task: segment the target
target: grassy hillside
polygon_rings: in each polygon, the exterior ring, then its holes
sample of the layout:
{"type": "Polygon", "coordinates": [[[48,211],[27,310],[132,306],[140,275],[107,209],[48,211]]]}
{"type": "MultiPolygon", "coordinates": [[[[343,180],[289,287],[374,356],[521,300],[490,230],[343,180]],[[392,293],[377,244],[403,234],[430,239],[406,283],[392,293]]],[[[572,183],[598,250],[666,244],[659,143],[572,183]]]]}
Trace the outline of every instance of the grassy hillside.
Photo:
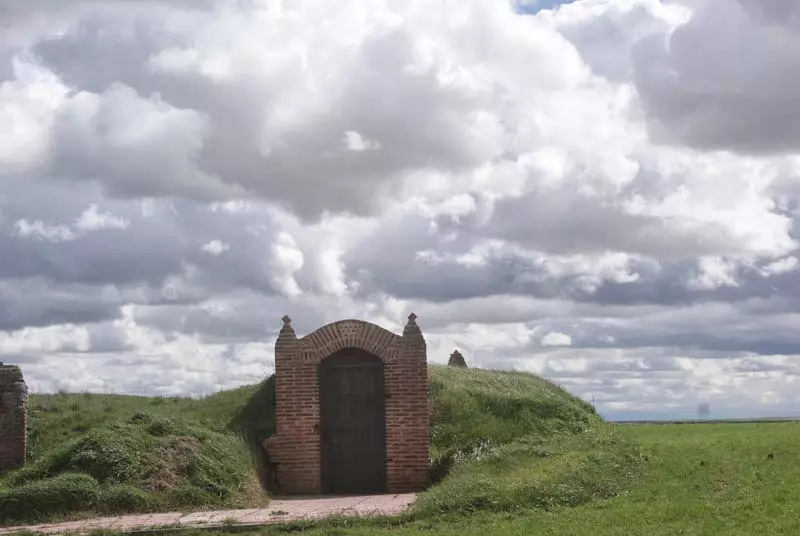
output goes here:
{"type": "Polygon", "coordinates": [[[480,510],[511,511],[533,506],[547,509],[562,505],[578,505],[595,499],[614,496],[633,486],[643,473],[644,461],[636,446],[601,419],[590,405],[552,384],[534,375],[518,372],[433,367],[430,381],[432,434],[431,455],[435,476],[448,475],[420,497],[414,508],[414,516],[422,517],[445,514],[464,514],[480,510]]]}
{"type": "Polygon", "coordinates": [[[29,458],[25,468],[0,476],[0,525],[138,511],[191,510],[221,507],[241,508],[265,505],[268,500],[259,477],[263,453],[256,443],[271,433],[274,420],[274,409],[271,405],[273,382],[269,380],[259,384],[223,392],[201,399],[190,399],[93,394],[31,395],[29,402],[29,458]]]}
{"type": "MultiPolygon", "coordinates": [[[[263,454],[258,444],[273,431],[272,379],[261,384],[227,391],[199,400],[84,394],[32,395],[30,403],[30,459],[26,468],[0,477],[0,523],[5,524],[134,511],[188,510],[225,507],[253,507],[265,504],[267,495],[258,481],[263,454]]],[[[534,506],[549,509],[614,496],[633,486],[642,473],[643,460],[635,446],[596,415],[592,407],[536,376],[524,373],[458,369],[432,366],[430,382],[432,429],[432,472],[437,484],[421,496],[412,515],[419,518],[484,511],[512,511],[534,506]]]]}

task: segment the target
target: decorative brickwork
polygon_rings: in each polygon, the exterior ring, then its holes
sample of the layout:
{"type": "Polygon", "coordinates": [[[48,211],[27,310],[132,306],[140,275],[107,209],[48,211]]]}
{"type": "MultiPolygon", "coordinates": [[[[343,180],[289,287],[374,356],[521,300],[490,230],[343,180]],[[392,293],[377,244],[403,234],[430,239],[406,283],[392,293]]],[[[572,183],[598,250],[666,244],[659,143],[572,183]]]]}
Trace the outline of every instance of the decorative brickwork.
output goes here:
{"type": "Polygon", "coordinates": [[[370,323],[358,320],[343,320],[329,324],[302,338],[297,339],[288,316],[284,316],[275,349],[276,433],[263,441],[270,463],[277,467],[276,474],[282,492],[290,494],[317,494],[323,491],[322,470],[323,444],[320,434],[320,365],[327,357],[352,349],[366,352],[383,363],[385,408],[386,468],[386,492],[399,493],[424,489],[429,482],[429,423],[426,342],[416,322],[416,316],[412,312],[401,336],[370,323]]]}
{"type": "Polygon", "coordinates": [[[468,368],[465,360],[462,354],[458,350],[454,350],[454,352],[450,356],[448,363],[448,366],[462,368],[468,368]]]}
{"type": "Polygon", "coordinates": [[[11,365],[3,365],[0,361],[0,472],[7,470],[20,468],[24,466],[27,444],[27,407],[28,391],[19,367],[11,365]]]}

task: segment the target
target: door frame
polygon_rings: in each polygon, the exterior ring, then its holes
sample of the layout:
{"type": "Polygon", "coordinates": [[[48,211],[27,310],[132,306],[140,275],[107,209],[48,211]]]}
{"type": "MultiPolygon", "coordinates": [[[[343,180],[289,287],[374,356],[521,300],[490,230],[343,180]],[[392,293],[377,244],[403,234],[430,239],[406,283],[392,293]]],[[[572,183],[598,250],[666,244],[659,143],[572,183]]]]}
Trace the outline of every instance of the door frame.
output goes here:
{"type": "Polygon", "coordinates": [[[331,369],[354,368],[378,369],[378,399],[380,418],[378,424],[378,434],[381,439],[379,449],[376,455],[380,463],[378,485],[379,489],[364,491],[371,493],[385,493],[388,488],[388,456],[386,410],[386,388],[385,365],[382,359],[370,352],[357,348],[348,347],[337,351],[321,360],[318,368],[319,402],[319,420],[320,474],[321,492],[331,494],[342,493],[338,490],[339,486],[333,479],[329,467],[332,462],[326,440],[327,434],[325,418],[326,411],[325,406],[327,401],[325,394],[325,378],[327,371],[331,369]]]}

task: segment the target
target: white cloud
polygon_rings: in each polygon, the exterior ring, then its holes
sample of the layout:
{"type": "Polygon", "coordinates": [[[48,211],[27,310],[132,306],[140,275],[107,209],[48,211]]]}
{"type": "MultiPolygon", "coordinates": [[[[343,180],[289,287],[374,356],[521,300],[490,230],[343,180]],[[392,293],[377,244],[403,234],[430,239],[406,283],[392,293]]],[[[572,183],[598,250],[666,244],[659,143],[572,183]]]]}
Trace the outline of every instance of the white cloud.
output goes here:
{"type": "Polygon", "coordinates": [[[547,347],[555,347],[572,346],[572,338],[568,334],[557,332],[549,332],[542,337],[541,341],[541,345],[547,347]]]}
{"type": "Polygon", "coordinates": [[[60,106],[68,91],[55,74],[46,68],[16,55],[11,61],[13,75],[11,80],[3,80],[0,75],[0,152],[0,172],[18,172],[29,168],[45,158],[49,147],[48,136],[53,120],[53,113],[60,106]]]}
{"type": "Polygon", "coordinates": [[[91,204],[71,225],[57,224],[48,224],[41,220],[30,222],[25,219],[17,220],[14,224],[17,237],[30,238],[55,242],[62,242],[74,240],[89,233],[105,229],[116,229],[123,230],[128,227],[129,221],[124,218],[113,215],[107,212],[98,212],[97,204],[91,204]]]}
{"type": "Polygon", "coordinates": [[[80,232],[87,232],[110,228],[115,229],[124,229],[128,227],[129,221],[124,218],[115,216],[107,212],[98,212],[97,205],[92,203],[78,218],[74,224],[75,229],[80,232]]]}
{"type": "Polygon", "coordinates": [[[69,227],[62,225],[49,225],[40,220],[30,222],[22,218],[14,223],[16,235],[25,238],[31,238],[56,242],[68,241],[76,238],[75,234],[69,227]]]}
{"type": "Polygon", "coordinates": [[[762,273],[766,276],[788,273],[796,270],[800,265],[800,261],[795,257],[787,257],[773,262],[769,264],[762,269],[762,273]]]}
{"type": "Polygon", "coordinates": [[[269,264],[273,281],[284,294],[290,297],[299,296],[302,292],[295,278],[296,272],[303,268],[304,262],[304,254],[297,246],[296,242],[291,235],[285,232],[280,232],[277,237],[276,243],[272,246],[269,264]]]}
{"type": "Polygon", "coordinates": [[[219,240],[213,240],[203,245],[202,250],[214,256],[218,256],[230,249],[229,245],[219,240]]]}
{"type": "Polygon", "coordinates": [[[699,263],[699,274],[688,283],[691,289],[713,289],[722,286],[737,286],[738,284],[735,275],[736,264],[720,257],[702,257],[699,263]]]}
{"type": "Polygon", "coordinates": [[[370,150],[376,150],[381,148],[381,144],[379,142],[365,139],[357,132],[353,131],[346,131],[343,141],[345,148],[349,151],[360,152],[370,150]]]}

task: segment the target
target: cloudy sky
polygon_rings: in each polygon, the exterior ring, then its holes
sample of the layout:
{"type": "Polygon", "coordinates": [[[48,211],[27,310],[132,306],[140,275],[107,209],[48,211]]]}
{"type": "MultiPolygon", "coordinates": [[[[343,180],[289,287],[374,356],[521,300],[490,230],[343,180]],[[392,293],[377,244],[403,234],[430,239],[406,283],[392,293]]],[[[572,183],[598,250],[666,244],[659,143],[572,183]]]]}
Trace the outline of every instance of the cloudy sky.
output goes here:
{"type": "Polygon", "coordinates": [[[800,4],[783,0],[580,0],[564,5],[548,1],[290,0],[0,0],[0,361],[20,364],[32,389],[196,396],[261,379],[272,371],[274,337],[286,313],[301,336],[329,321],[355,316],[398,332],[412,310],[427,337],[430,362],[442,363],[458,347],[472,366],[526,370],[543,375],[595,404],[608,418],[695,416],[698,404],[709,403],[712,416],[800,415],[800,64],[800,4]]]}

